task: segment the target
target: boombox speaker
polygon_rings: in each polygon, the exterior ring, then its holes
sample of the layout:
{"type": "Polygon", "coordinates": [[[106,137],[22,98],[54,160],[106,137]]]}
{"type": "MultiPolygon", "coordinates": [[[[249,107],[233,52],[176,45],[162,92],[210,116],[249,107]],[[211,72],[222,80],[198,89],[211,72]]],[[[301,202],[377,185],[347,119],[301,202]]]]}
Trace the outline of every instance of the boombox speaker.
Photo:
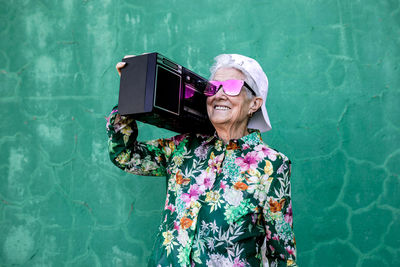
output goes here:
{"type": "Polygon", "coordinates": [[[210,134],[215,131],[208,118],[206,108],[206,97],[203,93],[205,87],[208,81],[199,75],[170,60],[158,53],[150,53],[142,55],[123,59],[126,64],[121,70],[120,88],[118,105],[119,113],[123,115],[131,115],[136,120],[180,133],[187,133],[191,132],[196,133],[210,134]]]}

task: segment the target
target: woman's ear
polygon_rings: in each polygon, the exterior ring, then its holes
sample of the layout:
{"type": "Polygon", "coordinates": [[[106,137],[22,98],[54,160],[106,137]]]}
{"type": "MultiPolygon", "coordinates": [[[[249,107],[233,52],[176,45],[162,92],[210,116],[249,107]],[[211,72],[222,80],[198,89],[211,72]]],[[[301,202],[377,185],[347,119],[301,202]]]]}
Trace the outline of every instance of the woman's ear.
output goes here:
{"type": "Polygon", "coordinates": [[[263,103],[263,99],[260,97],[254,97],[251,101],[249,110],[249,114],[253,114],[254,113],[261,107],[263,103]]]}

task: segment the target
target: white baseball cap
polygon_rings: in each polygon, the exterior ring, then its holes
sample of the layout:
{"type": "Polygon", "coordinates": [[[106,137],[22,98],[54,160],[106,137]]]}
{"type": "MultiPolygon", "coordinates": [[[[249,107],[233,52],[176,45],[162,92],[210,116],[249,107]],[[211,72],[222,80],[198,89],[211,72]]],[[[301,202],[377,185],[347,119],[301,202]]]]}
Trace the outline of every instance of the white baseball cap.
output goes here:
{"type": "Polygon", "coordinates": [[[255,92],[257,96],[262,97],[263,103],[260,110],[254,113],[248,124],[248,128],[257,129],[261,132],[265,132],[271,130],[271,125],[267,111],[265,106],[268,90],[268,79],[266,75],[257,61],[251,58],[242,55],[236,54],[221,54],[214,58],[215,61],[213,65],[210,69],[211,77],[213,77],[216,71],[221,68],[234,68],[239,70],[243,72],[245,76],[251,79],[250,84],[249,84],[255,92]]]}

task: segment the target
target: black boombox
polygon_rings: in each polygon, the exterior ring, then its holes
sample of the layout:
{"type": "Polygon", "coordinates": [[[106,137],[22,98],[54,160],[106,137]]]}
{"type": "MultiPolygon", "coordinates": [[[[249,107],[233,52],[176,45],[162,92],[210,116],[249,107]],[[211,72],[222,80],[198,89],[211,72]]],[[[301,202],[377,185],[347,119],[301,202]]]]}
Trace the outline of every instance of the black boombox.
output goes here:
{"type": "Polygon", "coordinates": [[[125,67],[121,69],[121,75],[118,108],[121,115],[130,115],[137,120],[180,133],[187,133],[191,132],[209,134],[213,133],[214,129],[209,120],[206,108],[206,97],[203,93],[205,87],[208,81],[204,78],[180,65],[175,63],[158,53],[151,53],[123,59],[126,63],[125,67]]]}

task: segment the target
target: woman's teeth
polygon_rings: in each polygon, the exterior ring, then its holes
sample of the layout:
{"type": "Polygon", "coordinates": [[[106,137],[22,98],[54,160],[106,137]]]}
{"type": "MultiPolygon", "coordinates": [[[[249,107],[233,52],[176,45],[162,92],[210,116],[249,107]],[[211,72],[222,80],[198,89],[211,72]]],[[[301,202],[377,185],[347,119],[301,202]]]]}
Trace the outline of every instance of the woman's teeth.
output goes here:
{"type": "Polygon", "coordinates": [[[227,110],[231,108],[224,106],[223,106],[215,106],[215,109],[218,110],[227,110]]]}

